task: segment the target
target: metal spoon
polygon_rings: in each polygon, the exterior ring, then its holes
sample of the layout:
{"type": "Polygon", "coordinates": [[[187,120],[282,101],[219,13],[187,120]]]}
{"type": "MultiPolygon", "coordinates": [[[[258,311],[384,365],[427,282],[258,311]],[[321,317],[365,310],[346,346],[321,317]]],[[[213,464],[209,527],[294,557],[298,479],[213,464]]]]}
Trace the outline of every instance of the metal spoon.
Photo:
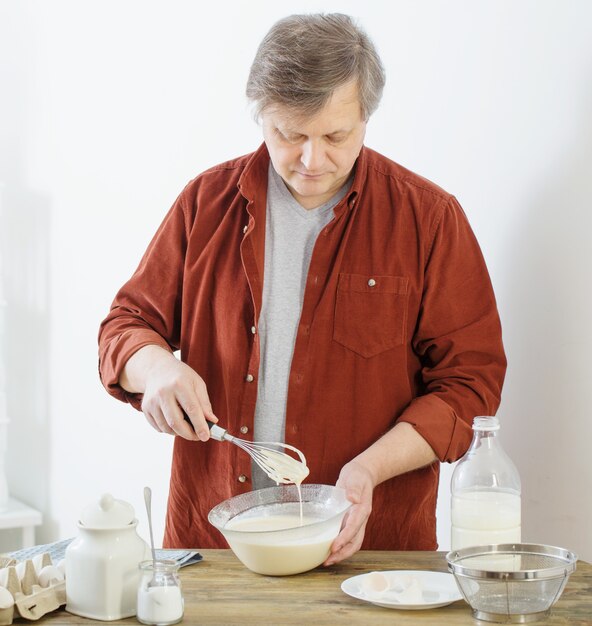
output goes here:
{"type": "Polygon", "coordinates": [[[153,532],[152,520],[151,513],[151,489],[147,485],[144,489],[144,497],[149,527],[151,549],[153,564],[153,577],[156,572],[156,555],[154,543],[153,532]]]}

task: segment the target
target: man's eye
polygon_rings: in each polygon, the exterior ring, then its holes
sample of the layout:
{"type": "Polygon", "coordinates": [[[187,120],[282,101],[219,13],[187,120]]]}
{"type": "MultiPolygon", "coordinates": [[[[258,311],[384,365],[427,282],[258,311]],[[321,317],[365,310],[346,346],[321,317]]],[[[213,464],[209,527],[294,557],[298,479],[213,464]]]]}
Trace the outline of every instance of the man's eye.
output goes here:
{"type": "Polygon", "coordinates": [[[301,140],[301,136],[296,134],[288,133],[284,133],[278,129],[276,129],[276,132],[281,139],[289,143],[297,143],[301,140]]]}
{"type": "Polygon", "coordinates": [[[330,143],[335,144],[339,144],[344,142],[346,138],[345,135],[329,135],[327,138],[330,143]]]}

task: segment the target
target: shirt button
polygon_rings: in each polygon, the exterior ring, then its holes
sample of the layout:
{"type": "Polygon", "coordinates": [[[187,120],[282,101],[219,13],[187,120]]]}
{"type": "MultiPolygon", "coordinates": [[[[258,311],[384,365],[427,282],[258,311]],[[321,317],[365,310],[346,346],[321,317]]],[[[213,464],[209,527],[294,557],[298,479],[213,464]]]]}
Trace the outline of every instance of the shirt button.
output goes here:
{"type": "Polygon", "coordinates": [[[252,334],[256,334],[256,327],[254,326],[251,327],[251,332],[252,334]]]}
{"type": "Polygon", "coordinates": [[[374,287],[376,285],[376,281],[372,278],[370,279],[369,279],[367,284],[368,284],[369,287],[374,287]]]}
{"type": "Polygon", "coordinates": [[[249,374],[245,377],[246,382],[253,382],[254,378],[253,375],[249,374]]]}
{"type": "Polygon", "coordinates": [[[238,481],[241,483],[245,483],[247,480],[247,476],[243,474],[242,474],[238,476],[238,481]]]}
{"type": "Polygon", "coordinates": [[[240,432],[243,434],[247,434],[249,432],[249,428],[246,426],[241,426],[240,428],[240,432]]]}
{"type": "Polygon", "coordinates": [[[248,229],[248,225],[245,225],[243,228],[243,234],[245,234],[246,233],[248,229]]]}

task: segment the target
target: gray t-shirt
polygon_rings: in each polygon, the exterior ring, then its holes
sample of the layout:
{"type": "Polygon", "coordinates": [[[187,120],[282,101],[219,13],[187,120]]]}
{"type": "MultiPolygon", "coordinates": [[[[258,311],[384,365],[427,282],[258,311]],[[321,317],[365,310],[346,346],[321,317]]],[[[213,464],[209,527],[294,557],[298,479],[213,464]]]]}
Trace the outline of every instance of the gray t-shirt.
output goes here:
{"type": "MultiPolygon", "coordinates": [[[[346,183],[333,198],[319,207],[309,210],[303,208],[291,194],[271,163],[269,167],[267,200],[264,277],[262,304],[258,330],[261,354],[258,381],[258,392],[254,424],[254,441],[284,442],[287,395],[290,368],[311,256],[318,235],[333,218],[333,208],[347,193],[351,180],[346,183]]],[[[257,489],[275,484],[253,463],[253,488],[257,489]]]]}

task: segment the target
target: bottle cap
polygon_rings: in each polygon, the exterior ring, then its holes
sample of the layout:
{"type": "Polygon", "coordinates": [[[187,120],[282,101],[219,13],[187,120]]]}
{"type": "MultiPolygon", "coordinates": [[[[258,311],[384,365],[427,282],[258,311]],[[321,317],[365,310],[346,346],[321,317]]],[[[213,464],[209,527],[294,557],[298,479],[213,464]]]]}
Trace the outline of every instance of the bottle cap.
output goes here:
{"type": "Polygon", "coordinates": [[[498,417],[493,416],[479,416],[474,418],[472,426],[473,430],[488,431],[496,431],[500,429],[500,425],[498,417]]]}

